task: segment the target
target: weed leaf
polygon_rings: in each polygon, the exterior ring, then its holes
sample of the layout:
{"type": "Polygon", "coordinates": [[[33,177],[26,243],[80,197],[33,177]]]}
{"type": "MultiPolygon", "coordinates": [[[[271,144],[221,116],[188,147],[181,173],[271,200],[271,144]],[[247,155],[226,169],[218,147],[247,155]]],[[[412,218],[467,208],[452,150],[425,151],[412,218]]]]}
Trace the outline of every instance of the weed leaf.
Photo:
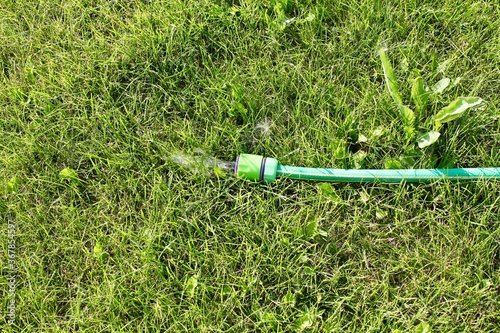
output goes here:
{"type": "Polygon", "coordinates": [[[276,317],[276,315],[270,312],[265,312],[262,316],[262,321],[267,324],[267,326],[275,330],[276,328],[277,330],[278,326],[279,323],[276,317]]]}
{"type": "Polygon", "coordinates": [[[231,94],[234,99],[235,100],[239,102],[243,100],[244,95],[244,91],[242,87],[238,85],[232,85],[231,88],[231,94]]]}
{"type": "Polygon", "coordinates": [[[367,155],[366,151],[360,150],[353,154],[352,156],[352,160],[354,164],[354,168],[356,169],[360,169],[364,167],[365,162],[364,161],[367,155]]]}
{"type": "Polygon", "coordinates": [[[399,105],[400,115],[400,117],[405,125],[411,127],[413,126],[415,119],[415,115],[413,111],[408,107],[403,105],[399,105]]]}
{"type": "Polygon", "coordinates": [[[391,95],[398,106],[403,104],[401,96],[399,92],[398,86],[394,72],[393,68],[383,48],[380,48],[379,55],[381,60],[384,73],[384,76],[388,90],[391,95]]]}
{"type": "Polygon", "coordinates": [[[439,132],[431,131],[427,133],[426,133],[419,137],[417,141],[419,148],[424,148],[431,145],[436,142],[439,137],[440,137],[440,133],[439,132]]]}
{"type": "Polygon", "coordinates": [[[465,111],[470,108],[478,105],[482,103],[482,99],[478,97],[459,97],[444,108],[435,115],[433,119],[438,127],[443,123],[456,119],[462,116],[465,111]]]}
{"type": "Polygon", "coordinates": [[[304,21],[311,22],[315,19],[316,16],[313,13],[309,13],[305,19],[304,20],[304,21]]]}
{"type": "Polygon", "coordinates": [[[319,190],[321,194],[323,194],[325,198],[329,201],[332,201],[333,203],[340,204],[343,202],[343,199],[338,195],[333,187],[330,183],[323,182],[318,185],[319,190]]]}
{"type": "Polygon", "coordinates": [[[294,295],[290,292],[288,292],[283,298],[283,304],[289,305],[293,307],[295,304],[296,300],[294,295]]]}
{"type": "Polygon", "coordinates": [[[431,333],[430,325],[427,322],[423,322],[416,326],[414,332],[417,333],[431,333]]]}
{"type": "Polygon", "coordinates": [[[60,171],[59,175],[61,179],[65,179],[73,181],[80,181],[80,180],[77,173],[74,169],[67,167],[60,171]]]}
{"type": "Polygon", "coordinates": [[[376,208],[376,214],[375,216],[377,220],[380,220],[385,218],[386,216],[387,218],[388,213],[387,211],[379,208],[376,208]]]}
{"type": "Polygon", "coordinates": [[[293,326],[296,332],[297,331],[302,331],[307,328],[311,327],[313,324],[314,318],[308,313],[306,313],[294,321],[293,326]]]}
{"type": "Polygon", "coordinates": [[[335,195],[335,191],[331,185],[331,184],[325,182],[319,184],[319,188],[322,193],[327,196],[331,196],[335,195]]]}
{"type": "Polygon", "coordinates": [[[18,178],[14,176],[7,182],[6,187],[6,193],[10,194],[11,193],[17,192],[19,187],[19,180],[18,178]]]}
{"type": "Polygon", "coordinates": [[[98,259],[101,259],[103,253],[103,249],[102,246],[98,240],[93,248],[93,252],[94,256],[98,259]]]}
{"type": "Polygon", "coordinates": [[[345,159],[347,154],[346,153],[346,145],[345,141],[341,140],[335,140],[330,144],[330,148],[333,153],[333,156],[337,159],[345,159]]]}
{"type": "Polygon", "coordinates": [[[409,140],[413,138],[415,134],[415,128],[412,126],[405,126],[404,129],[403,129],[406,135],[406,138],[409,140]]]}
{"type": "Polygon", "coordinates": [[[411,97],[415,103],[417,113],[419,113],[423,110],[424,110],[427,105],[428,99],[428,93],[425,89],[424,86],[424,82],[423,78],[419,76],[412,81],[412,86],[411,97]]]}
{"type": "Polygon", "coordinates": [[[315,237],[319,234],[318,224],[317,220],[313,220],[306,225],[303,231],[304,236],[308,238],[309,239],[311,239],[315,237]]]}
{"type": "Polygon", "coordinates": [[[432,85],[431,90],[435,93],[440,93],[444,91],[449,85],[450,83],[450,79],[448,78],[444,78],[439,81],[433,86],[432,85]]]}
{"type": "Polygon", "coordinates": [[[400,161],[396,159],[390,159],[385,162],[385,169],[401,169],[402,167],[402,165],[400,161]]]}
{"type": "Polygon", "coordinates": [[[385,128],[383,126],[379,126],[370,133],[370,139],[374,140],[379,138],[380,137],[384,134],[385,128]]]}
{"type": "Polygon", "coordinates": [[[185,286],[185,290],[187,293],[189,297],[194,297],[195,290],[198,285],[198,276],[196,275],[192,275],[187,281],[185,286]]]}

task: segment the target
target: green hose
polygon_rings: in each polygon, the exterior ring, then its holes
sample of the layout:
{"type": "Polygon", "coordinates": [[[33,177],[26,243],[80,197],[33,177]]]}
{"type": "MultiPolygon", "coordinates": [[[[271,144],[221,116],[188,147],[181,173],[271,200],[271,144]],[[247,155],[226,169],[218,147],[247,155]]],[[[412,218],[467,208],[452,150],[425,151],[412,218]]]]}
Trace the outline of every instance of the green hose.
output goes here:
{"type": "Polygon", "coordinates": [[[242,154],[237,158],[235,172],[238,176],[252,180],[268,182],[272,182],[278,177],[285,177],[293,179],[333,182],[380,182],[391,183],[414,182],[428,182],[445,179],[454,180],[500,179],[500,168],[462,168],[440,169],[401,169],[379,170],[360,170],[299,167],[280,165],[276,159],[272,158],[263,158],[262,156],[247,154],[242,154]]]}

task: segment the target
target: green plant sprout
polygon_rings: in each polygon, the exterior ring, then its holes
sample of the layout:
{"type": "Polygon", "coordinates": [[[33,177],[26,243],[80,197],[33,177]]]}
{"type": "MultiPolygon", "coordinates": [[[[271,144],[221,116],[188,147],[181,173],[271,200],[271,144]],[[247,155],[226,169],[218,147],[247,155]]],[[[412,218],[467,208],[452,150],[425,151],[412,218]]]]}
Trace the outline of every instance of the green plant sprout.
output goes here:
{"type": "Polygon", "coordinates": [[[479,105],[484,101],[479,97],[459,97],[436,113],[432,118],[428,118],[424,120],[424,126],[428,131],[423,133],[417,132],[416,134],[415,124],[419,123],[428,105],[429,97],[441,93],[447,88],[450,83],[450,78],[444,78],[431,87],[426,86],[424,80],[420,75],[412,80],[411,98],[415,106],[415,111],[405,105],[401,96],[393,68],[384,48],[380,48],[379,53],[385,78],[386,86],[399,111],[399,117],[404,125],[404,129],[408,142],[411,142],[417,134],[416,141],[418,147],[422,149],[431,145],[437,141],[441,134],[439,130],[443,124],[459,118],[464,115],[467,110],[479,105]],[[429,130],[429,128],[432,124],[434,129],[429,130]]]}

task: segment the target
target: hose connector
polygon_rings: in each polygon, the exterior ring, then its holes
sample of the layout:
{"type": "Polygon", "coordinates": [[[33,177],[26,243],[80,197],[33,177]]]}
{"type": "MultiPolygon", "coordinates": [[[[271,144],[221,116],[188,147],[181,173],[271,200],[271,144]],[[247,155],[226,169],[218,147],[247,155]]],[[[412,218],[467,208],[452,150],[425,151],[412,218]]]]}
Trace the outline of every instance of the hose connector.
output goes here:
{"type": "Polygon", "coordinates": [[[278,161],[273,158],[264,158],[263,156],[250,154],[240,154],[237,158],[235,168],[235,174],[239,177],[255,181],[263,181],[267,183],[273,182],[276,178],[277,169],[278,165],[278,161]]]}

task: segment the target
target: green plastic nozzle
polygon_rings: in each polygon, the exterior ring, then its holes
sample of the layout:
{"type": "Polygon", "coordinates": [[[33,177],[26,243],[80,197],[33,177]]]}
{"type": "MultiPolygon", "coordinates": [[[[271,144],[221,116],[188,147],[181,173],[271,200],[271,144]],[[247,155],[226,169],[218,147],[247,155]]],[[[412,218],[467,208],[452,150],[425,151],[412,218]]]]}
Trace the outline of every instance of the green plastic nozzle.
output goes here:
{"type": "Polygon", "coordinates": [[[273,158],[264,158],[263,156],[250,154],[240,154],[236,161],[235,174],[240,177],[255,181],[263,181],[267,183],[273,182],[276,178],[277,171],[278,165],[278,161],[273,158]]]}

